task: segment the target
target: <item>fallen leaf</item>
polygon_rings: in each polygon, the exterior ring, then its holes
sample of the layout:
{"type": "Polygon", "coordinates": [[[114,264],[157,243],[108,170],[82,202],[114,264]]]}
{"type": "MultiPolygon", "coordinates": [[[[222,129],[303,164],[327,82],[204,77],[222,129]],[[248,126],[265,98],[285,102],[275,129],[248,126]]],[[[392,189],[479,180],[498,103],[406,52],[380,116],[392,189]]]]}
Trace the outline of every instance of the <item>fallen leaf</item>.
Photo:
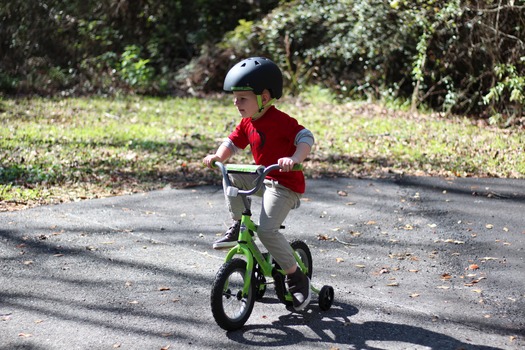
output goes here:
{"type": "Polygon", "coordinates": [[[392,282],[388,284],[387,285],[387,286],[394,287],[395,287],[399,286],[399,283],[397,282],[392,282]]]}
{"type": "Polygon", "coordinates": [[[416,298],[420,296],[420,294],[416,293],[414,293],[409,296],[412,298],[416,298]]]}
{"type": "Polygon", "coordinates": [[[162,291],[166,291],[170,290],[170,287],[162,286],[157,290],[162,291]]]}
{"type": "Polygon", "coordinates": [[[477,279],[472,281],[472,283],[478,283],[482,280],[487,278],[485,277],[481,277],[477,279]]]}
{"type": "Polygon", "coordinates": [[[444,280],[449,280],[453,277],[450,274],[446,273],[445,273],[441,275],[441,279],[444,280]]]}
{"type": "Polygon", "coordinates": [[[469,264],[469,269],[471,270],[475,270],[479,269],[479,266],[476,264],[471,264],[470,266],[469,264]]]}
{"type": "Polygon", "coordinates": [[[487,224],[484,226],[488,229],[493,229],[494,227],[495,226],[491,224],[487,224]]]}
{"type": "Polygon", "coordinates": [[[336,262],[339,263],[344,262],[344,259],[342,258],[336,258],[336,262]]]}
{"type": "Polygon", "coordinates": [[[411,272],[416,273],[420,271],[416,269],[415,269],[410,269],[409,272],[411,272]]]}
{"type": "Polygon", "coordinates": [[[339,196],[348,196],[348,193],[346,191],[340,190],[337,192],[339,196]]]}
{"type": "Polygon", "coordinates": [[[358,268],[365,268],[365,265],[359,264],[354,265],[358,268]]]}
{"type": "Polygon", "coordinates": [[[367,222],[366,225],[375,225],[376,223],[376,221],[371,220],[367,222]]]}
{"type": "Polygon", "coordinates": [[[319,240],[325,241],[330,239],[331,238],[327,235],[325,235],[319,234],[317,237],[318,241],[319,240]]]}
{"type": "Polygon", "coordinates": [[[435,224],[428,224],[428,227],[433,228],[437,227],[437,225],[435,224]]]}
{"type": "Polygon", "coordinates": [[[482,290],[480,289],[475,289],[471,291],[479,294],[483,293],[482,292],[482,290]]]}
{"type": "Polygon", "coordinates": [[[21,337],[32,337],[32,334],[28,333],[19,333],[18,336],[21,337]]]}
{"type": "Polygon", "coordinates": [[[450,286],[446,286],[443,285],[439,286],[438,285],[437,289],[450,289],[450,286]]]}
{"type": "Polygon", "coordinates": [[[345,205],[350,206],[352,206],[356,204],[356,202],[348,202],[346,203],[345,204],[345,205]]]}

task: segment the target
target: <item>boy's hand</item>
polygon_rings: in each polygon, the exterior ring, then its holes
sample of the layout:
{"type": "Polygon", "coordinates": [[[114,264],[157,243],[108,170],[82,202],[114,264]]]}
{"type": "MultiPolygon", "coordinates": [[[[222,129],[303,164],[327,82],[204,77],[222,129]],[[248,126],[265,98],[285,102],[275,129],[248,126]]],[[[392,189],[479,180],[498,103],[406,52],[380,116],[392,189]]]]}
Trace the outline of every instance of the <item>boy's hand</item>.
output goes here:
{"type": "Polygon", "coordinates": [[[295,160],[291,157],[283,157],[285,158],[280,158],[278,161],[278,163],[281,167],[280,171],[282,172],[286,172],[291,171],[294,165],[295,164],[296,164],[295,160]]]}
{"type": "Polygon", "coordinates": [[[215,162],[221,160],[220,157],[215,154],[211,155],[206,156],[203,160],[203,162],[207,167],[211,168],[213,167],[215,162]]]}

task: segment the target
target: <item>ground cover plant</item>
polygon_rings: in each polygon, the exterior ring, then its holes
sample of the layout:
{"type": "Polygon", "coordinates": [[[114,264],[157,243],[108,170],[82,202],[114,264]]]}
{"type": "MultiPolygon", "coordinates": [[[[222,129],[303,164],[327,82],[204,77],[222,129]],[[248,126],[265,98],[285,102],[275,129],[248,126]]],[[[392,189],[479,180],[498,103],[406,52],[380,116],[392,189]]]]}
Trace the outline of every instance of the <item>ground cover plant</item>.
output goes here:
{"type": "MultiPolygon", "coordinates": [[[[203,167],[201,160],[209,152],[213,151],[239,120],[228,96],[203,98],[147,98],[143,97],[43,99],[3,99],[0,103],[0,211],[20,209],[40,204],[47,204],[147,191],[167,187],[184,187],[207,184],[220,184],[217,172],[203,167]]],[[[481,176],[525,178],[525,133],[523,128],[498,129],[465,118],[405,112],[376,104],[362,102],[334,103],[328,94],[323,98],[322,91],[316,90],[314,94],[278,102],[279,106],[309,127],[317,135],[317,142],[306,165],[307,177],[336,176],[394,176],[403,175],[481,176]]],[[[237,156],[236,162],[250,161],[246,154],[237,156]]]]}

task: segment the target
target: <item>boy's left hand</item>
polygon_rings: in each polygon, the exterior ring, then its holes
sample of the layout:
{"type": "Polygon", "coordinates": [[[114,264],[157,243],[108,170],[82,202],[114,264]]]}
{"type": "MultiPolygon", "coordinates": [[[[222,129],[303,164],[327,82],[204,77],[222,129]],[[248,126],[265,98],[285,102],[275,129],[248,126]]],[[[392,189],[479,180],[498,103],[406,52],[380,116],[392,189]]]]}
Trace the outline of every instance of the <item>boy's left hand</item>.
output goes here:
{"type": "Polygon", "coordinates": [[[296,163],[294,159],[290,157],[283,157],[285,158],[280,158],[278,161],[278,163],[281,167],[280,171],[282,172],[286,172],[291,171],[293,167],[296,163]]]}

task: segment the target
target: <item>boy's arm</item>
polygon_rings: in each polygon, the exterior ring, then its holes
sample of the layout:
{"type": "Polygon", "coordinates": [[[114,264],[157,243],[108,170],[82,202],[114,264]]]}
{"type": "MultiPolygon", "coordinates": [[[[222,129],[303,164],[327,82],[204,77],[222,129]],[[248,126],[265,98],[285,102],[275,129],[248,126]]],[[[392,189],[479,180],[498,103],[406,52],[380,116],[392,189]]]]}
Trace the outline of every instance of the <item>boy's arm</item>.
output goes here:
{"type": "Polygon", "coordinates": [[[292,156],[290,157],[294,162],[296,164],[302,163],[306,158],[309,154],[311,150],[311,146],[309,144],[305,143],[299,143],[296,148],[296,150],[292,156]]]}
{"type": "Polygon", "coordinates": [[[286,172],[292,170],[294,164],[298,164],[303,162],[306,158],[310,152],[311,148],[310,144],[304,143],[299,143],[296,148],[296,150],[291,157],[286,157],[278,159],[278,163],[281,167],[281,171],[286,172]]]}
{"type": "Polygon", "coordinates": [[[228,137],[224,142],[220,145],[215,154],[212,154],[205,157],[203,161],[206,166],[212,167],[216,161],[223,162],[227,160],[239,150],[228,137]]]}
{"type": "Polygon", "coordinates": [[[223,162],[230,158],[233,152],[227,147],[223,145],[220,145],[215,154],[211,154],[205,157],[203,161],[206,166],[211,167],[213,166],[216,161],[223,162]]]}
{"type": "Polygon", "coordinates": [[[296,142],[296,150],[291,157],[286,157],[278,159],[278,163],[281,167],[281,171],[285,172],[292,170],[294,164],[298,164],[303,162],[309,154],[314,143],[314,137],[312,133],[307,129],[303,129],[297,134],[295,142],[296,142]]]}

